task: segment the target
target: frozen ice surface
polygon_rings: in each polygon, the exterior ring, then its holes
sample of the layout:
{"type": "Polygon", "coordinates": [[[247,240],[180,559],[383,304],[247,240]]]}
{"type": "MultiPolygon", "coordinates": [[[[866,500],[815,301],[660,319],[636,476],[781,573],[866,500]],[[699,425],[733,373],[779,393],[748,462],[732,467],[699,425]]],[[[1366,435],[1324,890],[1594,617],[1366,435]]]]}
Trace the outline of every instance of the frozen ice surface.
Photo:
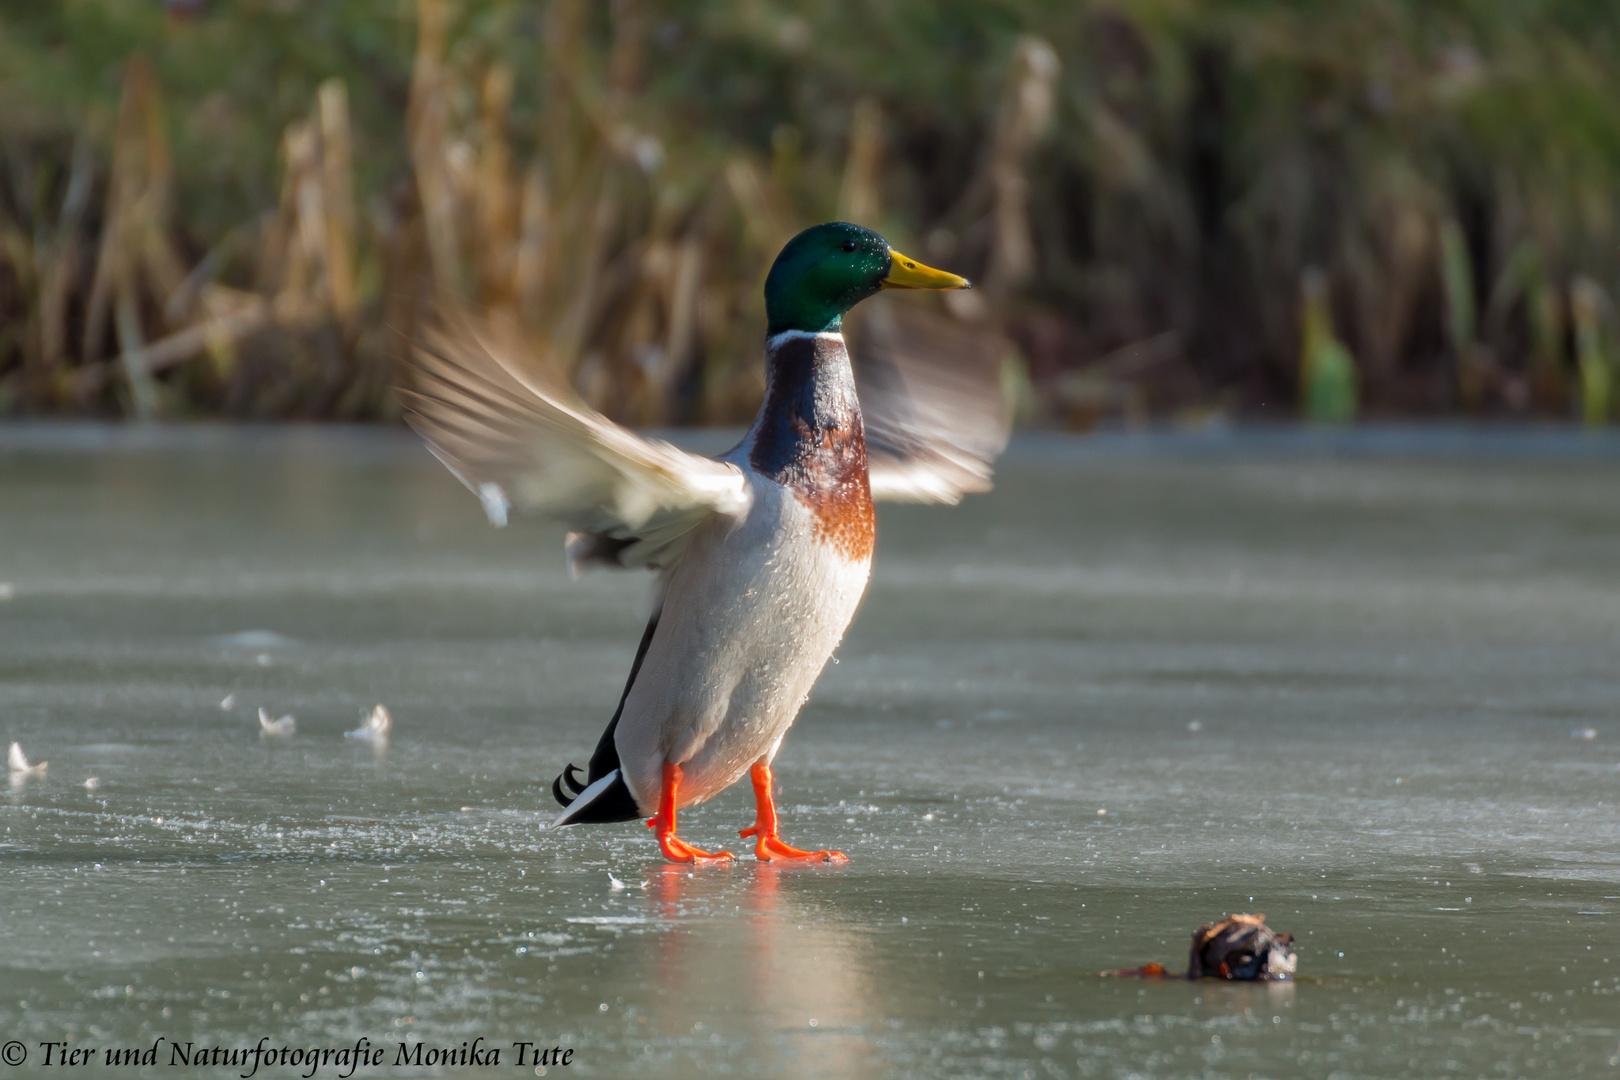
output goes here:
{"type": "MultiPolygon", "coordinates": [[[[0,429],[0,579],[16,586],[0,613],[0,734],[54,767],[0,794],[0,1028],[7,1038],[149,1045],[154,1036],[249,1046],[264,1033],[300,1045],[414,1038],[452,1047],[476,1035],[575,1047],[567,1075],[606,1077],[1613,1077],[1620,1058],[1620,748],[1610,734],[1620,690],[1620,479],[1613,444],[1566,437],[1260,436],[1017,442],[994,493],[953,508],[883,508],[873,592],[776,763],[786,840],[845,850],[849,866],[692,868],[664,865],[640,824],[549,832],[552,776],[588,756],[617,698],[638,637],[645,581],[630,575],[568,580],[558,531],[519,521],[498,532],[454,479],[406,436],[387,432],[0,429]],[[1193,928],[1230,912],[1257,912],[1298,939],[1299,983],[1267,986],[1104,979],[1097,972],[1158,961],[1179,969],[1193,928]],[[298,715],[299,738],[272,741],[220,704],[231,695],[298,715]],[[384,699],[400,722],[388,744],[343,739],[357,713],[384,699]]],[[[683,834],[703,847],[729,843],[753,817],[746,783],[682,817],[683,834]]]]}

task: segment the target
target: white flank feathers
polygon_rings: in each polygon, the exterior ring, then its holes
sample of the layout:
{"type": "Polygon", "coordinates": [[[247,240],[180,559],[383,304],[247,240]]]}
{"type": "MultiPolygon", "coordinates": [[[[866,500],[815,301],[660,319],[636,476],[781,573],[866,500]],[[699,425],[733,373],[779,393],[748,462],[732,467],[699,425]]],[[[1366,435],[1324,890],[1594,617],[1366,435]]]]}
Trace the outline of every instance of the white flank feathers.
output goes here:
{"type": "Polygon", "coordinates": [[[266,711],[261,706],[258,711],[258,716],[262,737],[273,738],[283,738],[292,736],[296,731],[296,719],[291,715],[284,715],[278,719],[272,720],[266,711]]]}
{"type": "Polygon", "coordinates": [[[44,775],[48,767],[48,762],[41,762],[36,765],[30,763],[19,743],[14,741],[10,745],[8,758],[9,770],[13,777],[32,775],[44,775]]]}
{"type": "Polygon", "coordinates": [[[374,706],[359,728],[345,733],[345,738],[382,742],[387,740],[391,732],[393,723],[390,712],[384,705],[380,703],[374,706]]]}
{"type": "MultiPolygon", "coordinates": [[[[796,496],[767,480],[760,480],[749,516],[735,527],[711,526],[698,530],[681,563],[671,572],[656,631],[625,701],[615,739],[626,786],[644,810],[657,805],[664,760],[679,762],[684,770],[680,805],[702,802],[745,774],[754,761],[771,758],[844,632],[866,587],[870,561],[851,561],[839,548],[816,539],[814,512],[796,496]]],[[[732,460],[746,460],[746,442],[732,460]]]]}

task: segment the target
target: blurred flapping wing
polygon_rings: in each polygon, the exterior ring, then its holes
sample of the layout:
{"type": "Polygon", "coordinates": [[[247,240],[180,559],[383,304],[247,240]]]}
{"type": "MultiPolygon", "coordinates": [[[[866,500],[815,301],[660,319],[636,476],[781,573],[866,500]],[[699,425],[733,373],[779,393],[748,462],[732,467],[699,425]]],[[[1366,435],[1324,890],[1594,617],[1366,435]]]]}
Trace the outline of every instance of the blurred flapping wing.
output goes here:
{"type": "Polygon", "coordinates": [[[911,305],[889,303],[884,297],[868,301],[853,361],[863,416],[873,499],[893,501],[955,503],[965,494],[989,491],[994,461],[1008,443],[1011,409],[1002,386],[1001,369],[1008,345],[999,335],[950,320],[911,305]]]}
{"type": "Polygon", "coordinates": [[[560,521],[571,529],[566,550],[571,571],[593,566],[669,568],[684,550],[694,528],[715,514],[741,519],[752,499],[742,471],[730,464],[691,454],[663,442],[641,438],[581,404],[571,403],[514,364],[509,353],[468,320],[446,318],[422,335],[413,351],[413,385],[400,388],[408,422],[425,440],[430,450],[479,498],[493,525],[504,526],[509,513],[532,514],[560,521]]]}

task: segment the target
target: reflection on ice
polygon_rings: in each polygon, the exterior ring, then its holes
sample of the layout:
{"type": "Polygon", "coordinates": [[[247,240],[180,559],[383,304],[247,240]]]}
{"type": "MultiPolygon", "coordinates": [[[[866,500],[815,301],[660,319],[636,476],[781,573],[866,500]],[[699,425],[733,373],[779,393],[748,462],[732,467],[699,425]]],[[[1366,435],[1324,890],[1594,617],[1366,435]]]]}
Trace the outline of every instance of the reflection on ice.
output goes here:
{"type": "Polygon", "coordinates": [[[220,644],[231,647],[259,651],[267,649],[288,647],[295,643],[291,639],[277,632],[265,630],[247,630],[219,636],[213,639],[220,644]]]}
{"type": "Polygon", "coordinates": [[[883,1010],[872,985],[869,953],[861,948],[862,931],[800,901],[793,888],[796,877],[839,872],[816,866],[780,867],[767,863],[724,871],[663,864],[646,870],[647,906],[659,921],[656,967],[658,994],[652,1021],[667,1039],[703,1033],[705,1018],[724,1013],[729,1003],[746,1002],[741,1022],[713,1032],[716,1037],[744,1037],[750,1075],[791,1075],[806,1058],[814,1061],[813,1075],[854,1078],[871,1072],[870,1048],[864,1035],[883,1010]]]}

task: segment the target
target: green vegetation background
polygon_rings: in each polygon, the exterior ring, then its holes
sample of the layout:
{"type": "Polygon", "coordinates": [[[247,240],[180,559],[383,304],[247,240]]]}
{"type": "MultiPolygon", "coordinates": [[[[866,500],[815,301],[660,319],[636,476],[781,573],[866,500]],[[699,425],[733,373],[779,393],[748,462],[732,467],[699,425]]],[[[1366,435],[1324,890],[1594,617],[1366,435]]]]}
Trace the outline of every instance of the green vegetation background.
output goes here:
{"type": "MultiPolygon", "coordinates": [[[[684,236],[701,220],[705,278],[754,290],[771,252],[745,201],[720,198],[731,162],[755,162],[770,204],[794,228],[833,216],[847,202],[853,127],[862,101],[876,104],[882,153],[868,223],[920,257],[979,278],[995,256],[998,202],[985,194],[1021,42],[1044,41],[1058,61],[1048,116],[1018,164],[1036,269],[993,293],[987,314],[1029,375],[1036,418],[1066,424],[1224,414],[1317,417],[1469,414],[1613,419],[1620,248],[1620,5],[1608,0],[1159,0],[1114,4],[1012,0],[620,2],[575,5],[573,36],[558,49],[556,5],[528,0],[469,0],[446,7],[444,110],[476,145],[481,79],[497,63],[512,73],[508,128],[514,166],[544,161],[564,213],[569,176],[623,193],[606,258],[637,250],[661,229],[684,236]],[[575,114],[613,119],[657,140],[636,169],[586,168],[558,120],[564,97],[575,114]]],[[[66,350],[55,376],[40,376],[37,307],[45,257],[62,217],[76,147],[94,161],[95,190],[80,228],[95,250],[130,58],[151,64],[174,171],[166,229],[188,268],[284,201],[285,131],[309,114],[323,80],[342,79],[350,101],[362,327],[331,345],[310,344],[310,330],[271,336],[252,382],[230,365],[162,375],[162,410],[174,414],[388,416],[386,376],[364,393],[317,392],[322,377],[272,372],[279,351],[315,364],[387,364],[388,230],[411,204],[412,156],[408,119],[421,11],[406,0],[50,0],[6,0],[0,7],[0,410],[11,413],[126,413],[132,397],[117,379],[64,381],[73,369],[117,355],[114,333],[66,350]]],[[[649,421],[733,420],[747,411],[759,312],[740,299],[700,326],[654,405],[616,410],[649,421]]],[[[611,376],[637,348],[613,330],[629,309],[605,300],[589,333],[611,376]]],[[[238,240],[209,266],[220,283],[254,288],[254,245],[238,240]]],[[[68,337],[80,334],[94,259],[77,261],[68,337]]],[[[142,309],[149,339],[168,332],[155,298],[142,309]]]]}

